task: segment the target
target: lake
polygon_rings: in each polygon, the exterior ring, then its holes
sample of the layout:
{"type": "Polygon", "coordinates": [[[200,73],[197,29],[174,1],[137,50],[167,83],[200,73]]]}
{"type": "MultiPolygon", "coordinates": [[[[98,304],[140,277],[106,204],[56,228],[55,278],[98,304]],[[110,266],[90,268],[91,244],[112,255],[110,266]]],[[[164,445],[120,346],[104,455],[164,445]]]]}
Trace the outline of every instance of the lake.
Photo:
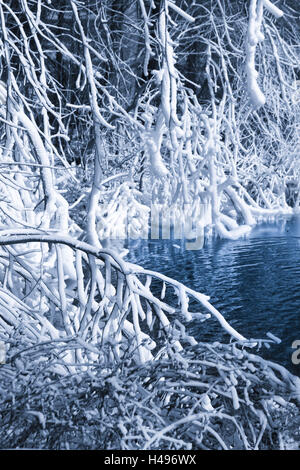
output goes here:
{"type": "MultiPolygon", "coordinates": [[[[248,338],[266,338],[266,333],[270,332],[282,340],[280,344],[272,344],[270,349],[263,347],[259,352],[264,358],[272,360],[283,365],[295,374],[300,375],[300,365],[292,364],[292,343],[296,340],[300,340],[300,216],[289,219],[283,219],[273,223],[259,223],[247,237],[236,241],[223,240],[216,238],[205,241],[203,248],[196,251],[186,249],[184,240],[129,240],[126,245],[130,252],[125,259],[149,269],[153,269],[177,280],[198,291],[210,296],[210,301],[224,316],[235,329],[248,338]]],[[[229,341],[229,336],[221,331],[218,323],[212,318],[203,323],[194,321],[189,324],[189,332],[199,341],[229,341]]]]}

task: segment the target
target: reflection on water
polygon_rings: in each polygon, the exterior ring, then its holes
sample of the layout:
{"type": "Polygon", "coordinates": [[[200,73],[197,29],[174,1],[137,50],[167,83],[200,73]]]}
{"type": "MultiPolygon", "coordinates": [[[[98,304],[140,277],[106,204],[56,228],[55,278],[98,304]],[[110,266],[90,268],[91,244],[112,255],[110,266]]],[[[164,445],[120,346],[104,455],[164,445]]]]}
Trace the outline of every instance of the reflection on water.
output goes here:
{"type": "MultiPolygon", "coordinates": [[[[263,223],[254,228],[247,238],[235,241],[215,239],[206,242],[202,250],[187,251],[183,240],[130,240],[128,244],[129,252],[127,259],[144,267],[157,270],[184,283],[194,289],[209,295],[212,303],[238,331],[248,338],[265,338],[268,331],[282,339],[282,344],[272,345],[270,350],[263,348],[260,353],[266,358],[273,360],[284,365],[293,372],[300,375],[300,366],[292,364],[291,357],[293,352],[292,345],[293,341],[300,340],[300,216],[289,220],[284,220],[274,223],[263,223]]],[[[221,333],[217,322],[209,320],[204,323],[194,322],[190,325],[192,334],[200,340],[210,341],[215,340],[228,341],[228,335],[221,333]]]]}

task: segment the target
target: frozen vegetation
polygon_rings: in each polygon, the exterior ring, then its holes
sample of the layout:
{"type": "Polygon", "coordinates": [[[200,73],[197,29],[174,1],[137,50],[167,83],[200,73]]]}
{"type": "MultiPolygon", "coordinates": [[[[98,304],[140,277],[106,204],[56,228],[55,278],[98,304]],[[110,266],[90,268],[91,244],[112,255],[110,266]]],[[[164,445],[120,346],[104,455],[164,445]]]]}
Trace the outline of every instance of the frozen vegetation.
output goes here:
{"type": "Polygon", "coordinates": [[[173,227],[189,226],[189,240],[200,234],[234,240],[247,234],[258,221],[299,213],[300,192],[299,137],[299,6],[295,0],[204,1],[142,0],[127,1],[96,0],[87,6],[78,1],[0,0],[0,80],[0,267],[0,395],[0,448],[87,449],[282,449],[299,447],[300,379],[278,364],[263,360],[258,353],[262,343],[277,342],[275,337],[258,340],[246,338],[232,327],[210,301],[207,291],[200,293],[161,274],[124,261],[124,253],[111,243],[111,238],[148,237],[156,211],[167,214],[173,227]],[[228,334],[228,343],[198,343],[189,333],[189,322],[196,317],[204,328],[213,317],[228,334]]]}

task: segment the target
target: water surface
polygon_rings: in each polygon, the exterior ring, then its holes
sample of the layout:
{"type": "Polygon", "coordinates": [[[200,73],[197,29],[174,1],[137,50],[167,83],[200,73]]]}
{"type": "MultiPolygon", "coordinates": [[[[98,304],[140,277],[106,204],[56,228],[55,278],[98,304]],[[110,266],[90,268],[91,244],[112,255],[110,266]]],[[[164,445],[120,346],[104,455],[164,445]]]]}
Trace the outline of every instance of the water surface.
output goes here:
{"type": "MultiPolygon", "coordinates": [[[[224,316],[235,329],[248,338],[265,338],[267,331],[282,339],[282,344],[272,346],[269,350],[264,347],[260,352],[264,357],[282,364],[294,373],[300,376],[300,366],[292,364],[292,343],[296,340],[300,340],[300,217],[295,217],[289,220],[284,219],[274,223],[263,223],[255,227],[247,238],[235,241],[212,239],[206,242],[201,250],[194,251],[186,249],[184,240],[128,240],[129,253],[126,259],[150,269],[156,270],[179,281],[196,290],[210,296],[210,301],[224,316]]],[[[204,324],[194,320],[189,327],[195,338],[202,341],[211,341],[216,340],[228,342],[230,337],[221,331],[218,323],[214,320],[207,320],[204,324]]]]}

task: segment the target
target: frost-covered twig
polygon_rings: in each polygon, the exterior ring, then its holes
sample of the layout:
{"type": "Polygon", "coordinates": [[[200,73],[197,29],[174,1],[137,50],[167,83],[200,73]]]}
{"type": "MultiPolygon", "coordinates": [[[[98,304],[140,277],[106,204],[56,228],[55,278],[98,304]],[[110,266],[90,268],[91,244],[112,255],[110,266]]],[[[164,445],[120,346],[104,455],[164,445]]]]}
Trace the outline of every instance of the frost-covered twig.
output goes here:
{"type": "Polygon", "coordinates": [[[264,40],[264,36],[261,30],[263,15],[263,10],[265,6],[276,18],[282,17],[283,13],[279,8],[274,5],[268,0],[251,0],[249,10],[249,17],[248,32],[246,46],[246,61],[247,83],[247,91],[253,108],[256,109],[265,104],[265,97],[258,84],[258,73],[255,67],[255,60],[256,50],[258,43],[264,40]]]}

